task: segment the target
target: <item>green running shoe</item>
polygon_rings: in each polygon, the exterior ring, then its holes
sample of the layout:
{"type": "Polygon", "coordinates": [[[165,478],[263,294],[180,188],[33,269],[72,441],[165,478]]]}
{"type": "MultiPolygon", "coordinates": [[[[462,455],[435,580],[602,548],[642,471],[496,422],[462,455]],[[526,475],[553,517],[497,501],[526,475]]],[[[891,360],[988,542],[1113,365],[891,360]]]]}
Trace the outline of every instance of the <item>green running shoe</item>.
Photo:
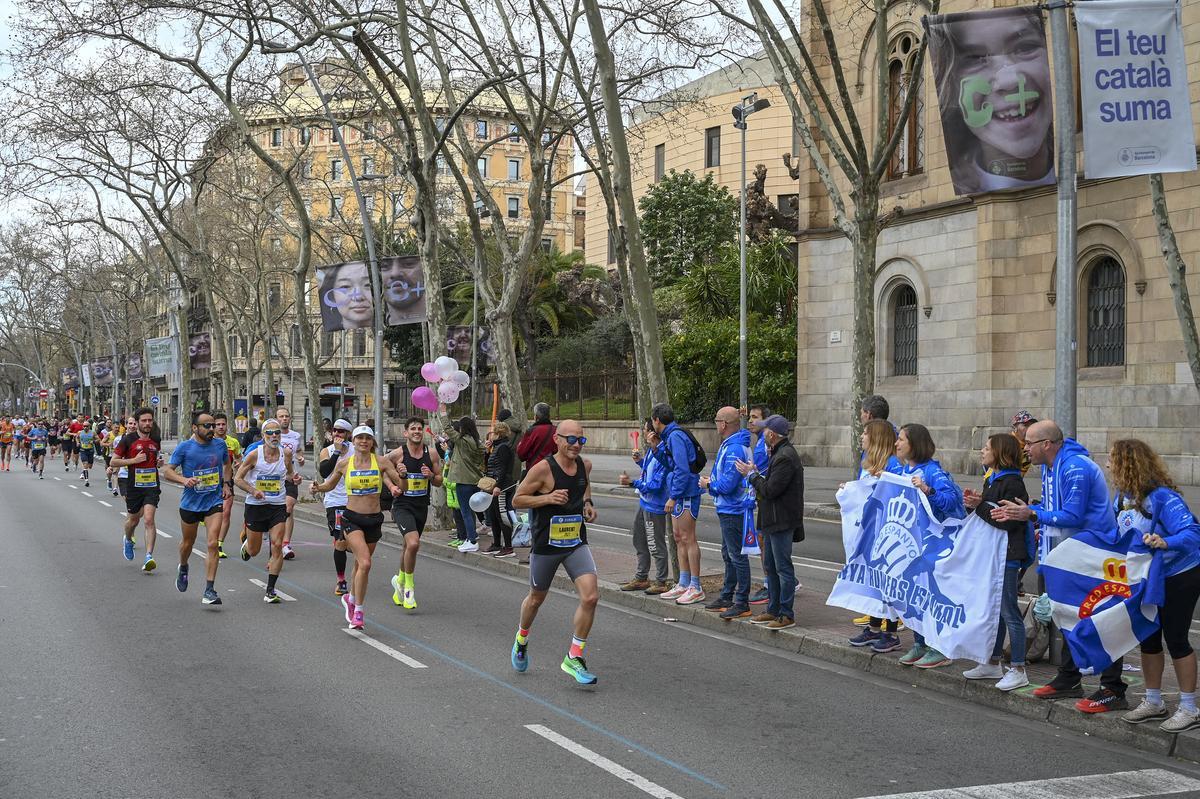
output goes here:
{"type": "Polygon", "coordinates": [[[581,657],[573,658],[568,655],[564,657],[563,661],[560,665],[561,670],[570,675],[581,685],[594,685],[598,681],[597,677],[588,670],[585,660],[581,657]]]}

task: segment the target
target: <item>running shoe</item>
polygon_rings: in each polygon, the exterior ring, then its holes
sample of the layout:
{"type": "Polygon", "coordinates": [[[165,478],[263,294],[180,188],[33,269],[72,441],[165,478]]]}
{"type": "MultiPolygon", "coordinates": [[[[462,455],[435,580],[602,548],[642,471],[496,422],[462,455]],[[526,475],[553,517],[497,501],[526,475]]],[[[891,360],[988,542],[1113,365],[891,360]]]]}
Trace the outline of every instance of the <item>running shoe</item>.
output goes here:
{"type": "Polygon", "coordinates": [[[346,580],[341,580],[336,583],[334,592],[336,596],[340,596],[345,595],[348,591],[348,586],[346,580]]]}
{"type": "Polygon", "coordinates": [[[341,595],[341,602],[345,611],[345,616],[347,623],[353,626],[354,617],[356,606],[349,593],[341,595]]]}
{"type": "Polygon", "coordinates": [[[152,554],[147,554],[141,570],[145,573],[153,572],[156,567],[156,562],[152,554]]]}
{"type": "Polygon", "coordinates": [[[247,540],[242,540],[240,548],[240,556],[243,561],[248,561],[252,558],[247,548],[247,540]]]}
{"type": "Polygon", "coordinates": [[[511,654],[511,663],[515,671],[523,673],[528,669],[529,663],[527,652],[527,644],[521,644],[514,639],[514,642],[511,654]]]}
{"type": "Polygon", "coordinates": [[[1005,692],[1014,690],[1029,685],[1029,681],[1026,672],[1022,669],[1012,668],[1008,668],[1003,678],[995,684],[995,688],[1005,692]]]}
{"type": "Polygon", "coordinates": [[[395,605],[400,606],[402,603],[402,595],[404,592],[404,586],[400,575],[393,575],[391,579],[391,584],[394,589],[392,600],[395,605]]]}
{"type": "Polygon", "coordinates": [[[870,621],[870,615],[863,615],[853,619],[852,624],[859,626],[865,626],[869,625],[870,621]]]}
{"type": "Polygon", "coordinates": [[[188,571],[186,566],[180,565],[177,569],[176,589],[180,592],[186,592],[188,585],[188,571]]]}
{"type": "Polygon", "coordinates": [[[218,544],[218,559],[226,559],[227,555],[223,547],[223,542],[219,541],[218,544]]]}
{"type": "Polygon", "coordinates": [[[901,644],[899,637],[891,633],[883,632],[880,637],[870,645],[871,650],[876,653],[888,653],[896,650],[900,648],[901,644]]]}
{"type": "Polygon", "coordinates": [[[123,537],[123,552],[124,558],[128,561],[132,561],[134,558],[134,542],[132,539],[123,537]]]}
{"type": "Polygon", "coordinates": [[[112,496],[118,496],[119,492],[117,488],[112,488],[114,489],[111,489],[112,496]]]}
{"type": "Polygon", "coordinates": [[[1159,729],[1172,734],[1177,734],[1200,726],[1200,712],[1180,707],[1170,718],[1159,726],[1159,729]]]}
{"type": "Polygon", "coordinates": [[[264,596],[264,602],[268,604],[279,604],[282,600],[274,590],[267,590],[264,596]]]}
{"type": "Polygon", "coordinates": [[[1151,720],[1166,719],[1169,714],[1167,709],[1165,703],[1156,704],[1143,700],[1136,708],[1122,717],[1122,721],[1132,724],[1137,724],[1146,722],[1151,720]]]}
{"type": "Polygon", "coordinates": [[[676,599],[676,604],[683,605],[687,605],[696,604],[704,601],[706,597],[703,590],[692,587],[686,592],[676,599]]]}
{"type": "Polygon", "coordinates": [[[767,589],[764,585],[764,587],[752,595],[749,601],[749,604],[754,605],[759,605],[769,603],[769,594],[767,589]]]}
{"type": "Polygon", "coordinates": [[[458,551],[462,553],[475,552],[479,552],[479,546],[477,542],[466,541],[458,547],[458,551]]]}
{"type": "Polygon", "coordinates": [[[358,630],[362,630],[364,626],[364,612],[360,609],[356,607],[350,624],[350,628],[358,630]]]}
{"type": "Polygon", "coordinates": [[[285,544],[283,547],[283,558],[286,560],[290,560],[295,558],[295,553],[290,544],[285,544]]]}
{"type": "Polygon", "coordinates": [[[202,604],[207,605],[221,605],[222,602],[215,589],[206,589],[202,597],[202,604]]]}
{"type": "Polygon", "coordinates": [[[1101,713],[1116,710],[1126,710],[1129,706],[1124,694],[1118,694],[1106,688],[1101,688],[1088,697],[1079,699],[1075,704],[1076,708],[1085,713],[1101,713]]]}
{"type": "Polygon", "coordinates": [[[679,583],[677,583],[673,588],[659,595],[661,599],[668,600],[673,600],[677,599],[687,592],[690,588],[690,586],[685,586],[679,583]]]}
{"type": "Polygon", "coordinates": [[[403,607],[407,610],[411,610],[416,609],[417,605],[415,598],[415,590],[407,587],[403,593],[403,607]]]}
{"type": "Polygon", "coordinates": [[[455,538],[446,543],[448,547],[456,548],[467,542],[464,539],[455,538]]]}
{"type": "Polygon", "coordinates": [[[853,647],[864,647],[873,645],[875,641],[879,640],[883,634],[882,632],[871,631],[869,628],[862,631],[856,636],[848,639],[848,643],[853,647]]]}
{"type": "Polygon", "coordinates": [[[84,482],[84,486],[86,487],[90,487],[90,481],[85,480],[84,482]]]}
{"type": "Polygon", "coordinates": [[[597,677],[588,670],[586,663],[583,657],[578,657],[572,658],[567,654],[560,665],[561,670],[570,675],[581,685],[593,685],[597,683],[597,677]]]}
{"type": "Polygon", "coordinates": [[[921,669],[931,669],[940,667],[949,664],[952,660],[936,649],[930,647],[923,656],[911,665],[921,669]]]}

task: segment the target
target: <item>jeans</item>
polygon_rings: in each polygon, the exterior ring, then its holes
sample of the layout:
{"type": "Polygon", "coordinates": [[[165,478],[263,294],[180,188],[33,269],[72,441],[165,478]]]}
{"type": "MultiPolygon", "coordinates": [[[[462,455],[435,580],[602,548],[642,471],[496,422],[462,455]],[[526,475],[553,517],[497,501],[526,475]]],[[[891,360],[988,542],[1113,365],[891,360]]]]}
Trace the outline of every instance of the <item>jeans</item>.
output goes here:
{"type": "Polygon", "coordinates": [[[742,514],[733,514],[717,513],[722,536],[722,544],[721,553],[724,564],[724,581],[721,592],[721,599],[732,599],[735,605],[748,607],[751,573],[747,556],[741,553],[743,541],[744,518],[742,514]]]}
{"type": "Polygon", "coordinates": [[[667,514],[657,514],[649,512],[639,506],[631,531],[637,556],[636,579],[643,580],[648,578],[652,557],[655,565],[655,581],[665,583],[668,576],[668,555],[666,542],[667,514]]]}
{"type": "Polygon", "coordinates": [[[796,579],[791,557],[793,543],[791,530],[760,535],[760,545],[763,549],[766,574],[766,582],[769,596],[767,612],[777,617],[795,618],[793,606],[796,587],[796,579]]]}
{"type": "Polygon", "coordinates": [[[474,485],[457,484],[455,488],[461,512],[466,540],[473,543],[477,540],[475,512],[470,508],[469,500],[479,489],[474,485]]]}
{"type": "Polygon", "coordinates": [[[992,660],[998,660],[1002,658],[1006,629],[1011,640],[1011,666],[1025,666],[1026,634],[1024,622],[1018,602],[1019,583],[1021,569],[1006,567],[1004,571],[1000,619],[996,640],[992,654],[992,660]]]}

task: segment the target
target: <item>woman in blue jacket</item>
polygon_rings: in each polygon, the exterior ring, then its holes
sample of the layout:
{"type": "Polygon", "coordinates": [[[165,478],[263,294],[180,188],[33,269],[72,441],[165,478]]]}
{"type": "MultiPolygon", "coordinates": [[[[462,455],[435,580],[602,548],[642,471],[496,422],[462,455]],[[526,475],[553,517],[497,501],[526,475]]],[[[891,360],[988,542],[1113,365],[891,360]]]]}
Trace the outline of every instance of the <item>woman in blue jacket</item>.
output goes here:
{"type": "MultiPolygon", "coordinates": [[[[933,457],[936,449],[928,429],[924,425],[910,423],[901,427],[896,444],[896,453],[903,465],[903,475],[911,476],[913,486],[925,494],[935,517],[939,522],[950,518],[964,518],[966,514],[962,490],[933,457]]],[[[924,637],[914,631],[914,646],[898,660],[903,665],[926,669],[934,668],[948,664],[952,661],[937,650],[926,645],[924,637]]]]}
{"type": "Polygon", "coordinates": [[[1141,532],[1143,542],[1152,549],[1162,550],[1162,573],[1165,578],[1165,601],[1160,610],[1161,628],[1141,642],[1142,664],[1147,694],[1139,706],[1124,716],[1123,721],[1135,724],[1168,717],[1168,712],[1161,696],[1162,677],[1165,666],[1163,642],[1171,656],[1180,690],[1180,706],[1176,713],[1160,725],[1160,729],[1174,734],[1200,726],[1200,712],[1196,707],[1197,660],[1188,638],[1192,615],[1200,595],[1200,527],[1178,491],[1160,458],[1146,443],[1134,438],[1114,441],[1108,463],[1114,489],[1114,507],[1119,531],[1126,532],[1132,528],[1141,532]]]}

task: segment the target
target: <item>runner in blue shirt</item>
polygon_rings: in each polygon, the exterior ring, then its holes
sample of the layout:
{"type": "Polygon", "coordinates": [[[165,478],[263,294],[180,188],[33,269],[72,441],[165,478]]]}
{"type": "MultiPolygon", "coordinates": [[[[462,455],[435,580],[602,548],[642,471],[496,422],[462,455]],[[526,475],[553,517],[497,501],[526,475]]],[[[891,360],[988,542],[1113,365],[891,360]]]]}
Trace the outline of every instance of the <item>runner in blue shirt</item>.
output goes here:
{"type": "Polygon", "coordinates": [[[167,480],[185,486],[180,502],[181,531],[180,562],[177,572],[176,588],[181,592],[186,591],[188,583],[188,560],[195,542],[199,523],[205,523],[207,539],[206,586],[202,601],[206,605],[219,605],[223,603],[215,590],[215,578],[219,562],[218,545],[221,536],[223,500],[229,489],[223,478],[229,458],[227,445],[223,439],[214,439],[215,418],[205,410],[193,413],[192,436],[177,447],[172,454],[169,463],[163,470],[163,475],[167,480]]]}
{"type": "Polygon", "coordinates": [[[28,439],[30,443],[31,457],[32,461],[31,466],[32,470],[38,473],[40,479],[44,479],[44,464],[48,443],[48,431],[45,420],[35,420],[34,426],[28,432],[28,439]]]}

